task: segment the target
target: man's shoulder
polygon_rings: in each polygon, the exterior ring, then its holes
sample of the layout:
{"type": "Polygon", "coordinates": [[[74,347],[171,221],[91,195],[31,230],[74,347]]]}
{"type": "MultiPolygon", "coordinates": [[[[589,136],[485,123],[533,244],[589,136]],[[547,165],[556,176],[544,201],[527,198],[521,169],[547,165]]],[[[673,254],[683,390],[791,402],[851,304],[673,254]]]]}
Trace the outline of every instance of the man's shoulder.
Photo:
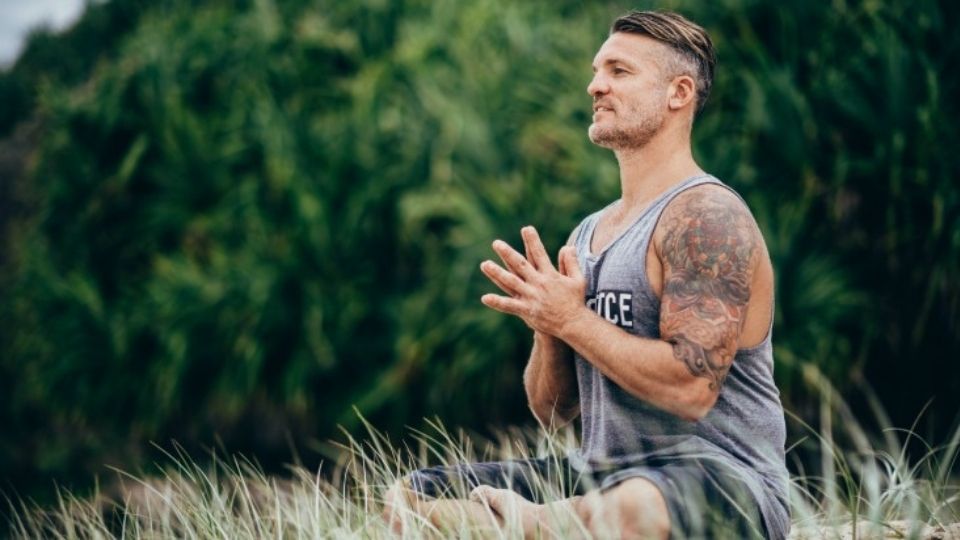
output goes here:
{"type": "Polygon", "coordinates": [[[748,243],[763,243],[763,239],[753,215],[744,200],[730,187],[718,182],[710,182],[691,187],[677,194],[665,207],[657,223],[654,233],[654,240],[658,248],[663,246],[663,242],[671,237],[678,235],[701,240],[712,239],[716,240],[733,235],[748,243]]]}
{"type": "Polygon", "coordinates": [[[743,212],[752,218],[749,208],[739,194],[731,187],[719,181],[713,181],[695,185],[682,190],[671,199],[664,209],[663,215],[675,214],[688,210],[692,207],[697,209],[727,212],[743,212]]]}
{"type": "Polygon", "coordinates": [[[653,249],[664,267],[676,270],[683,268],[697,275],[712,275],[735,262],[738,270],[749,273],[758,268],[768,259],[764,239],[750,210],[742,199],[728,187],[719,183],[708,183],[689,188],[676,196],[664,209],[654,231],[652,241],[653,249]]]}

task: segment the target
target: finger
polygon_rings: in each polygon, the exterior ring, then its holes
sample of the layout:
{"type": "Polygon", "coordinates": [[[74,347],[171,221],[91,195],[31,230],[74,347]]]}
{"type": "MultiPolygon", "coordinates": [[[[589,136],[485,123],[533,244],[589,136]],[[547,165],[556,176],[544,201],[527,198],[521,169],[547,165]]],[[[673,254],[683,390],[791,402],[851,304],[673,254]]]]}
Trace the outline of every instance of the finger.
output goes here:
{"type": "Polygon", "coordinates": [[[481,263],[480,268],[483,273],[496,285],[504,292],[512,296],[520,296],[529,294],[530,290],[528,285],[514,274],[507,271],[492,261],[487,260],[481,263]]]}
{"type": "Polygon", "coordinates": [[[525,304],[519,300],[494,294],[486,294],[481,297],[481,302],[488,307],[500,312],[520,316],[526,312],[525,304]]]}
{"type": "Polygon", "coordinates": [[[526,257],[515,250],[508,244],[501,240],[495,240],[492,245],[494,250],[504,263],[505,267],[525,281],[529,281],[536,278],[537,270],[533,266],[526,258],[526,257]]]}
{"type": "Polygon", "coordinates": [[[533,226],[526,226],[521,229],[521,233],[523,240],[527,257],[530,262],[538,269],[542,271],[554,269],[549,257],[536,230],[533,226]]]}
{"type": "Polygon", "coordinates": [[[563,261],[562,264],[564,269],[563,274],[569,277],[583,279],[583,275],[580,268],[576,253],[576,248],[572,246],[564,246],[561,250],[560,254],[558,258],[563,261]]]}

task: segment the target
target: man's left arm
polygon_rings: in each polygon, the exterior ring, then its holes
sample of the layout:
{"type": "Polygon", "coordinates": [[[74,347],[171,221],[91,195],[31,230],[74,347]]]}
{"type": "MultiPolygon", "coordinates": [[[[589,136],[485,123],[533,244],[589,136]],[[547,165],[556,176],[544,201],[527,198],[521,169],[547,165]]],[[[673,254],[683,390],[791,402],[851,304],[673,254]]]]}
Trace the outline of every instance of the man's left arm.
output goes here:
{"type": "MultiPolygon", "coordinates": [[[[534,294],[511,298],[486,294],[482,300],[489,307],[520,316],[531,326],[561,339],[627,392],[657,407],[687,420],[695,421],[706,415],[715,402],[736,351],[749,296],[759,238],[759,233],[748,211],[734,195],[718,189],[696,189],[679,195],[663,213],[654,241],[664,269],[664,285],[661,297],[660,340],[635,336],[603,319],[578,300],[578,306],[571,306],[570,295],[551,295],[551,291],[562,289],[563,283],[548,275],[538,275],[521,266],[521,255],[502,242],[495,248],[507,266],[525,281],[536,283],[534,294]]],[[[570,259],[564,265],[569,271],[562,279],[583,280],[573,250],[564,250],[561,255],[570,259]]]]}

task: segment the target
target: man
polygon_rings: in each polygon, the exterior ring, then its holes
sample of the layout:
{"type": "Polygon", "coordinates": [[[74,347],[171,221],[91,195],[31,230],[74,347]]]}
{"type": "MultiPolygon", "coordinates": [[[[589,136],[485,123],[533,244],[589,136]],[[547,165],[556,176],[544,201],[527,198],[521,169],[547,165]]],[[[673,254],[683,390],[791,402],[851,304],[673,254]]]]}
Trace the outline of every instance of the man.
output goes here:
{"type": "Polygon", "coordinates": [[[590,140],[614,151],[620,167],[622,198],[580,222],[553,266],[534,228],[523,228],[523,255],[498,239],[492,246],[504,265],[484,260],[480,270],[505,293],[484,295],[481,300],[487,307],[522,318],[534,331],[534,345],[523,380],[533,414],[546,426],[559,426],[582,416],[582,448],[565,459],[479,464],[416,471],[388,492],[386,513],[397,527],[402,507],[443,526],[466,520],[495,524],[516,515],[527,536],[558,534],[558,514],[575,514],[591,534],[629,537],[748,536],[784,538],[789,530],[784,419],[772,373],[773,272],[762,236],[743,200],[717,179],[703,172],[691,156],[690,137],[693,121],[709,94],[715,61],[712,43],[703,29],[674,13],[634,12],[617,19],[593,62],[594,76],[587,89],[594,101],[590,140]],[[562,479],[567,499],[541,505],[530,474],[562,479]],[[471,490],[470,501],[436,499],[458,483],[471,490]]]}

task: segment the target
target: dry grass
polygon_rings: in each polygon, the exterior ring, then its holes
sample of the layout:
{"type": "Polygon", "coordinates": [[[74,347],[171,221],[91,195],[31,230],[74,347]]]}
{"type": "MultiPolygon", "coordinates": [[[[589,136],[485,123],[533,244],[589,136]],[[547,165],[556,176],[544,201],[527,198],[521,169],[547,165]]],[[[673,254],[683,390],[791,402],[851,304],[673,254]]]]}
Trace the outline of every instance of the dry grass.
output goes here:
{"type": "MultiPolygon", "coordinates": [[[[62,492],[57,507],[42,509],[18,502],[13,510],[12,533],[13,537],[76,538],[391,538],[390,527],[380,518],[384,491],[407,471],[430,464],[470,462],[560,454],[574,443],[571,433],[533,433],[514,430],[503,434],[497,441],[479,442],[461,432],[454,435],[435,422],[430,432],[418,432],[413,446],[398,446],[368,425],[368,436],[361,441],[352,438],[343,446],[342,461],[313,471],[293,466],[285,479],[267,475],[253,462],[238,457],[225,461],[216,457],[203,467],[177,448],[170,454],[161,475],[142,477],[119,472],[122,496],[110,498],[100,495],[82,499],[62,492]]],[[[795,475],[791,482],[790,501],[794,524],[791,539],[830,538],[960,538],[957,487],[953,482],[960,431],[945,446],[929,449],[921,459],[910,462],[905,447],[914,436],[910,430],[885,430],[879,442],[869,438],[836,395],[827,392],[824,397],[820,429],[807,428],[806,443],[816,441],[822,458],[818,475],[795,475]],[[834,423],[843,425],[842,440],[852,441],[850,448],[839,448],[835,442],[834,423]]],[[[465,525],[458,530],[439,531],[416,515],[404,515],[406,538],[483,536],[465,525]]],[[[571,536],[584,529],[575,516],[564,516],[571,536]]],[[[503,538],[520,537],[517,527],[509,524],[495,534],[503,538]]],[[[559,498],[559,486],[539,485],[548,500],[559,498]]]]}

